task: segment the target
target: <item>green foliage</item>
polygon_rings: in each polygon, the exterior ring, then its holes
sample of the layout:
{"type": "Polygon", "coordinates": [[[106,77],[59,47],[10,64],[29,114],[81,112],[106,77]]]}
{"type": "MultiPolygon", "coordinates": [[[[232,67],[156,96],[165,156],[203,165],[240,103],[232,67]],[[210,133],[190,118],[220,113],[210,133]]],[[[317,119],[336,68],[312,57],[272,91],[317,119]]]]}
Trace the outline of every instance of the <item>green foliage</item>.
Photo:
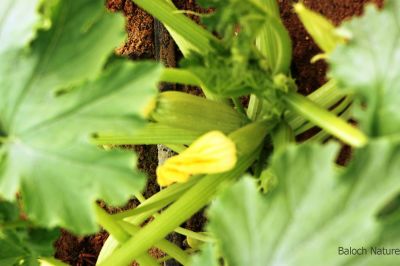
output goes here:
{"type": "Polygon", "coordinates": [[[21,265],[33,266],[39,264],[37,258],[43,256],[54,256],[54,248],[52,242],[60,235],[57,229],[50,230],[30,227],[26,225],[18,226],[12,226],[20,221],[18,208],[14,205],[8,202],[0,201],[0,263],[2,266],[21,265]],[[12,225],[8,229],[7,225],[12,225]]]}
{"type": "Polygon", "coordinates": [[[287,32],[278,17],[258,1],[243,1],[231,0],[227,2],[203,0],[200,4],[214,7],[217,11],[210,15],[203,18],[203,21],[210,31],[216,31],[222,39],[222,46],[219,42],[214,44],[214,51],[207,53],[193,53],[184,60],[182,66],[189,69],[199,77],[207,88],[216,95],[227,97],[232,96],[239,96],[251,93],[255,93],[259,95],[264,95],[272,101],[276,97],[273,92],[275,87],[273,74],[282,70],[276,71],[276,64],[281,64],[271,61],[256,49],[255,42],[257,37],[264,25],[273,25],[275,31],[273,35],[286,36],[284,44],[285,48],[282,53],[285,61],[283,69],[287,68],[291,58],[290,47],[290,40],[287,32]]]}
{"type": "Polygon", "coordinates": [[[389,0],[382,11],[371,5],[366,8],[364,16],[350,21],[344,24],[341,29],[349,38],[347,43],[338,47],[329,58],[330,68],[330,76],[339,81],[339,86],[345,89],[347,93],[355,93],[357,98],[355,115],[363,129],[371,136],[394,135],[400,131],[400,113],[398,109],[400,98],[399,88],[400,84],[400,31],[399,27],[400,19],[398,15],[400,11],[400,2],[395,0],[389,0]]]}
{"type": "Polygon", "coordinates": [[[193,256],[190,265],[193,266],[205,266],[203,265],[212,266],[216,266],[221,265],[218,263],[218,259],[216,251],[215,246],[211,244],[204,244],[201,249],[200,253],[193,256]]]}
{"type": "MultiPolygon", "coordinates": [[[[255,182],[247,177],[226,191],[212,205],[209,211],[210,224],[208,228],[220,241],[220,247],[228,265],[347,265],[347,263],[365,265],[376,265],[374,264],[362,264],[365,260],[362,255],[353,260],[352,256],[338,256],[338,247],[369,247],[377,245],[395,248],[400,238],[400,234],[391,227],[384,227],[384,223],[376,217],[381,208],[397,194],[400,188],[398,173],[400,169],[400,144],[383,139],[373,142],[363,149],[357,151],[355,158],[346,170],[337,172],[334,167],[334,162],[338,149],[338,145],[309,145],[291,146],[284,152],[276,154],[272,161],[272,168],[279,181],[276,189],[264,197],[258,194],[255,182]],[[385,230],[390,230],[390,236],[385,230]]],[[[387,259],[390,263],[384,265],[393,265],[398,259],[393,256],[387,259]]]]}
{"type": "Polygon", "coordinates": [[[0,54],[5,53],[11,50],[17,50],[23,47],[32,40],[35,36],[37,29],[42,26],[42,17],[39,13],[39,8],[41,0],[24,1],[22,0],[2,0],[2,7],[0,10],[0,14],[2,25],[0,33],[0,54]]]}
{"type": "MultiPolygon", "coordinates": [[[[329,55],[330,74],[335,80],[308,98],[295,93],[296,85],[290,75],[291,45],[288,33],[279,17],[278,4],[273,0],[199,0],[202,4],[216,8],[215,12],[203,18],[209,32],[177,11],[170,0],[133,0],[163,22],[184,51],[183,70],[172,69],[165,71],[159,64],[150,62],[128,63],[110,56],[112,51],[123,39],[123,18],[105,13],[102,1],[82,0],[74,1],[60,0],[23,2],[5,0],[0,18],[0,265],[38,265],[38,258],[49,260],[54,251],[52,245],[60,226],[80,235],[96,232],[99,224],[121,243],[106,243],[99,265],[126,265],[135,259],[143,264],[156,265],[156,261],[145,254],[151,246],[163,247],[168,255],[184,264],[189,260],[186,253],[163,238],[216,198],[207,212],[209,220],[207,237],[185,230],[177,231],[199,241],[208,241],[191,260],[191,265],[360,265],[399,265],[397,256],[338,256],[338,247],[397,247],[400,243],[399,225],[400,119],[398,112],[400,77],[399,17],[400,5],[399,1],[388,1],[382,12],[369,6],[364,17],[347,22],[340,31],[350,38],[329,55]],[[192,177],[186,184],[174,184],[147,200],[139,194],[145,183],[145,177],[135,168],[136,158],[129,152],[110,146],[129,143],[167,144],[182,152],[196,137],[210,130],[218,130],[230,136],[239,162],[227,172],[192,177]],[[304,131],[312,126],[307,119],[333,135],[355,147],[352,160],[346,168],[334,165],[340,146],[334,143],[320,144],[312,142],[296,146],[294,132],[300,128],[304,131]],[[219,102],[172,91],[157,95],[157,83],[161,80],[200,86],[219,102]],[[347,105],[355,94],[356,116],[370,137],[335,115],[343,110],[326,111],[344,97],[349,97],[339,105],[347,105]],[[123,204],[134,195],[143,203],[139,208],[112,216],[95,204],[98,199],[112,205],[123,204]],[[253,94],[248,117],[238,97],[253,94]],[[259,179],[247,177],[250,168],[259,179]],[[344,94],[335,91],[337,82],[343,89],[344,94]],[[148,219],[149,223],[142,228],[141,224],[148,219]],[[99,147],[93,143],[110,145],[99,147]]],[[[299,12],[317,23],[306,24],[322,48],[330,52],[339,41],[332,26],[323,17],[297,6],[299,12]]],[[[176,173],[188,165],[176,163],[176,173]]],[[[198,157],[206,164],[209,158],[198,157]]],[[[215,143],[215,156],[220,147],[215,143]]]]}
{"type": "Polygon", "coordinates": [[[156,84],[162,69],[156,64],[150,63],[133,64],[125,63],[115,63],[103,71],[103,66],[113,48],[122,41],[123,19],[106,13],[101,2],[83,1],[61,1],[52,14],[52,28],[47,31],[41,31],[29,47],[23,47],[19,50],[11,49],[1,55],[0,75],[0,116],[2,137],[0,151],[0,195],[12,201],[17,191],[21,192],[23,205],[28,216],[37,224],[48,227],[62,226],[80,234],[93,232],[97,230],[93,209],[95,200],[102,199],[111,204],[122,204],[131,196],[142,188],[145,182],[143,175],[134,170],[135,160],[131,153],[117,150],[105,152],[89,143],[89,135],[99,133],[131,132],[144,124],[144,112],[148,104],[156,94],[156,84]]]}

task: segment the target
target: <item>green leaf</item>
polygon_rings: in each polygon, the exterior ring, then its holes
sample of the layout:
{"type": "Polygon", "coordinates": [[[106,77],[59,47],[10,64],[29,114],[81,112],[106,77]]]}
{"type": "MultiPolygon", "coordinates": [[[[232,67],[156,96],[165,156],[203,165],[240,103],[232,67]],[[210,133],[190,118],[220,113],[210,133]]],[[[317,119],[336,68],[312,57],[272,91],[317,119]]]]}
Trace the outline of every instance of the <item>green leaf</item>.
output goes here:
{"type": "Polygon", "coordinates": [[[398,15],[400,11],[400,1],[389,0],[382,11],[371,5],[366,8],[364,17],[356,18],[344,24],[341,29],[349,38],[347,44],[339,46],[329,58],[330,66],[330,76],[339,82],[339,87],[345,88],[348,93],[355,93],[357,97],[356,117],[365,131],[372,136],[378,136],[396,134],[400,133],[400,112],[398,112],[398,105],[400,101],[400,50],[400,19],[398,15]]]}
{"type": "Polygon", "coordinates": [[[194,255],[191,260],[190,265],[193,266],[206,266],[204,265],[211,266],[217,266],[219,265],[217,255],[216,248],[213,244],[207,243],[202,246],[200,252],[194,255]]]}
{"type": "Polygon", "coordinates": [[[55,229],[51,230],[43,229],[36,229],[22,228],[24,229],[12,230],[0,230],[0,263],[2,266],[13,265],[39,265],[37,259],[41,256],[53,256],[54,254],[53,242],[59,237],[59,231],[55,229]]]}
{"type": "Polygon", "coordinates": [[[161,67],[153,62],[136,64],[115,62],[103,72],[103,65],[115,46],[122,40],[123,19],[106,13],[102,1],[82,0],[78,1],[62,1],[52,12],[52,29],[40,32],[28,51],[24,50],[10,52],[1,56],[0,60],[7,63],[0,65],[0,130],[2,145],[0,149],[0,196],[12,200],[19,189],[21,193],[23,205],[29,218],[39,225],[47,227],[61,226],[79,234],[95,232],[97,228],[92,204],[100,198],[113,205],[121,205],[131,196],[142,188],[145,182],[144,176],[135,170],[135,158],[131,153],[118,150],[105,151],[89,144],[90,135],[101,133],[131,133],[146,123],[144,117],[147,106],[157,94],[156,84],[161,73],[161,67]]]}
{"type": "MultiPolygon", "coordinates": [[[[48,31],[39,32],[29,51],[23,50],[10,51],[2,55],[0,60],[5,63],[0,65],[0,87],[2,91],[2,96],[0,100],[0,127],[12,133],[20,127],[28,128],[34,126],[35,120],[25,119],[26,112],[30,113],[29,106],[23,104],[26,99],[42,97],[51,90],[54,92],[60,89],[68,89],[84,80],[95,78],[101,71],[104,63],[109,56],[111,51],[123,40],[123,21],[121,17],[106,13],[102,1],[79,0],[81,1],[61,1],[59,5],[54,8],[52,19],[52,28],[48,31]]],[[[46,109],[44,104],[42,108],[46,109]]]]}
{"type": "Polygon", "coordinates": [[[33,39],[42,21],[41,17],[38,11],[39,5],[43,0],[33,0],[29,1],[19,0],[2,0],[0,11],[0,55],[10,50],[16,50],[23,47],[33,39]]]}
{"type": "MultiPolygon", "coordinates": [[[[335,170],[334,163],[339,146],[331,144],[321,146],[316,144],[296,146],[290,146],[285,152],[276,154],[272,161],[272,169],[277,176],[279,184],[275,190],[263,197],[257,190],[256,182],[247,177],[223,193],[221,197],[213,203],[209,211],[210,224],[209,229],[220,241],[220,246],[224,257],[229,265],[352,265],[364,260],[364,256],[338,256],[338,247],[369,247],[379,244],[389,248],[395,248],[397,243],[389,240],[400,239],[400,230],[393,228],[388,228],[384,222],[377,218],[378,211],[400,192],[400,181],[398,177],[400,170],[400,144],[384,139],[380,139],[357,151],[354,160],[346,170],[340,171],[335,170]]],[[[359,265],[387,265],[382,263],[374,264],[363,264],[359,265]]],[[[399,257],[391,259],[399,262],[399,257]]]]}
{"type": "Polygon", "coordinates": [[[4,266],[13,265],[38,265],[37,259],[41,256],[53,256],[54,252],[53,242],[59,237],[59,229],[47,230],[39,228],[31,228],[23,226],[15,226],[15,228],[3,228],[3,226],[12,225],[17,223],[19,218],[19,211],[15,204],[7,203],[9,202],[0,201],[0,210],[1,214],[0,221],[0,265],[4,266]]]}
{"type": "Polygon", "coordinates": [[[266,251],[267,249],[263,242],[269,237],[270,230],[267,226],[263,226],[267,209],[266,203],[258,192],[253,180],[249,178],[245,178],[223,193],[211,206],[208,212],[210,222],[208,226],[209,231],[213,233],[219,241],[220,247],[223,255],[226,260],[228,265],[266,265],[268,255],[266,251]]]}

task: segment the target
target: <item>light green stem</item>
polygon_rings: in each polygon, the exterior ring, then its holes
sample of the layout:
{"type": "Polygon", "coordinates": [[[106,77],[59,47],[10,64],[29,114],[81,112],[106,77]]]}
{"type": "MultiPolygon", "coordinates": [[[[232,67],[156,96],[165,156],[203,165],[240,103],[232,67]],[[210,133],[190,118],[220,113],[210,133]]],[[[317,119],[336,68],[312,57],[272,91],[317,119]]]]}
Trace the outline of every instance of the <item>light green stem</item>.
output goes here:
{"type": "Polygon", "coordinates": [[[173,68],[168,68],[164,69],[160,78],[161,83],[162,82],[175,83],[179,84],[190,85],[200,87],[202,86],[202,84],[198,77],[191,73],[190,71],[181,69],[173,68]]]}
{"type": "Polygon", "coordinates": [[[179,154],[180,153],[187,149],[188,148],[184,145],[180,144],[164,144],[166,147],[179,154]]]}
{"type": "Polygon", "coordinates": [[[256,121],[259,114],[261,110],[262,106],[262,101],[254,94],[253,93],[250,97],[249,104],[247,110],[247,115],[250,120],[255,121],[256,121]]]}
{"type": "MultiPolygon", "coordinates": [[[[343,118],[342,114],[341,116],[340,114],[349,109],[352,101],[352,97],[348,97],[345,99],[337,106],[332,110],[330,112],[343,118]]],[[[303,133],[308,130],[315,126],[313,123],[306,122],[301,126],[296,128],[295,131],[296,135],[303,133]]]]}
{"type": "MultiPolygon", "coordinates": [[[[167,198],[172,202],[177,199],[191,187],[198,182],[200,176],[195,176],[185,183],[177,183],[170,186],[162,190],[146,200],[137,208],[141,208],[147,206],[156,202],[159,202],[167,198]]],[[[116,219],[121,219],[128,218],[130,223],[138,225],[142,223],[156,211],[154,209],[140,214],[136,214],[134,217],[130,217],[135,213],[135,209],[131,210],[127,210],[113,215],[116,219]]],[[[164,207],[167,205],[163,206],[164,207]]]]}
{"type": "MultiPolygon", "coordinates": [[[[162,239],[154,246],[163,251],[183,265],[188,265],[188,264],[190,260],[190,256],[184,251],[175,245],[164,239],[162,239]]],[[[118,223],[129,233],[129,234],[133,236],[139,232],[140,231],[140,227],[131,224],[127,222],[122,221],[118,223]]]]}
{"type": "MultiPolygon", "coordinates": [[[[119,266],[123,266],[128,264],[144,252],[156,242],[167,235],[176,228],[189,217],[205,206],[216,191],[219,184],[227,179],[236,177],[249,166],[249,162],[244,162],[242,161],[237,163],[242,167],[236,169],[242,170],[234,175],[231,174],[209,175],[200,180],[198,184],[181,197],[172,205],[152,222],[147,225],[134,236],[101,263],[100,266],[112,265],[119,266]]],[[[252,157],[251,163],[254,159],[252,157]]]]}
{"type": "Polygon", "coordinates": [[[143,128],[139,129],[137,133],[131,134],[124,134],[116,135],[100,134],[96,136],[91,139],[92,143],[99,145],[121,145],[128,144],[133,145],[170,144],[176,145],[183,144],[190,144],[205,132],[199,131],[174,127],[157,123],[149,123],[143,128]]]}
{"type": "Polygon", "coordinates": [[[178,198],[179,198],[180,194],[176,194],[169,197],[166,197],[157,201],[144,205],[140,205],[139,207],[125,211],[112,215],[117,219],[123,219],[129,217],[133,217],[139,215],[147,214],[150,213],[154,213],[171,203],[178,198]]]}
{"type": "MultiPolygon", "coordinates": [[[[307,142],[322,142],[327,140],[330,136],[331,135],[322,130],[313,136],[306,140],[304,141],[307,142]]],[[[346,120],[350,119],[351,115],[351,108],[349,108],[345,110],[340,116],[342,119],[346,120]]]]}
{"type": "MultiPolygon", "coordinates": [[[[316,104],[325,109],[328,109],[341,100],[345,96],[337,86],[335,80],[330,80],[322,86],[315,91],[308,95],[307,94],[307,98],[314,102],[316,104]]],[[[291,112],[285,116],[288,121],[294,130],[298,128],[305,123],[307,123],[307,121],[303,116],[299,116],[296,112],[291,112]]]]}
{"type": "MultiPolygon", "coordinates": [[[[96,204],[95,207],[95,211],[97,220],[100,225],[111,235],[120,243],[123,243],[127,241],[130,237],[124,230],[113,218],[113,217],[96,204]]],[[[158,262],[147,254],[145,253],[144,253],[137,257],[137,261],[142,265],[155,266],[159,266],[158,262]]]]}
{"type": "Polygon", "coordinates": [[[365,134],[345,121],[339,118],[328,111],[322,108],[310,100],[308,98],[296,93],[288,93],[284,98],[289,108],[308,119],[315,124],[328,132],[339,139],[348,144],[355,147],[361,147],[365,145],[368,140],[365,134]]]}
{"type": "Polygon", "coordinates": [[[143,228],[133,237],[107,258],[103,262],[100,266],[110,265],[121,266],[129,264],[135,258],[144,252],[156,242],[164,237],[176,228],[183,222],[206,205],[218,190],[219,185],[224,181],[231,180],[241,175],[254,161],[258,154],[259,146],[262,142],[269,127],[261,123],[249,125],[229,135],[236,143],[238,152],[241,156],[238,161],[234,169],[226,173],[219,174],[207,175],[200,180],[190,189],[167,209],[150,223],[143,228]]]}
{"type": "Polygon", "coordinates": [[[174,230],[175,232],[185,236],[188,237],[204,242],[214,242],[215,240],[215,239],[203,233],[200,233],[189,230],[185,228],[179,227],[174,230]]]}

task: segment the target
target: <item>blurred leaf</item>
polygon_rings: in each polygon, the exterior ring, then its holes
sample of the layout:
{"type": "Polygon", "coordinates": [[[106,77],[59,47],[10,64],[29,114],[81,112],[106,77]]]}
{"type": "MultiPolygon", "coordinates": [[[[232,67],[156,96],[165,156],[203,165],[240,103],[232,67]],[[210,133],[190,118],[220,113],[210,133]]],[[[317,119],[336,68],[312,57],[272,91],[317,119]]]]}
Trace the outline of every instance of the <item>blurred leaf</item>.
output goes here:
{"type": "MultiPolygon", "coordinates": [[[[222,194],[212,205],[209,211],[210,224],[208,228],[220,241],[220,246],[223,256],[229,265],[351,265],[357,263],[364,265],[394,265],[399,263],[399,259],[396,255],[381,259],[389,264],[362,264],[366,257],[338,256],[338,247],[368,247],[376,245],[394,249],[400,238],[400,229],[393,227],[387,227],[385,223],[376,218],[377,212],[400,191],[400,144],[385,139],[381,139],[356,152],[354,160],[345,171],[336,172],[334,162],[339,146],[331,144],[322,146],[316,144],[296,146],[290,146],[285,152],[279,153],[272,159],[272,168],[278,179],[279,185],[265,197],[258,193],[255,181],[249,178],[245,178],[222,194]]],[[[373,260],[380,261],[378,257],[373,260]]]]}
{"type": "Polygon", "coordinates": [[[342,26],[340,30],[350,37],[347,44],[338,46],[329,59],[330,67],[330,76],[339,82],[339,87],[345,88],[348,93],[355,93],[357,101],[355,115],[360,122],[361,127],[371,136],[378,136],[396,134],[400,133],[400,113],[398,109],[400,98],[400,19],[398,15],[400,11],[400,1],[388,0],[383,10],[379,11],[374,5],[367,6],[363,17],[353,19],[342,26]]]}
{"type": "Polygon", "coordinates": [[[136,192],[142,189],[145,183],[144,175],[135,170],[135,158],[131,152],[118,150],[104,151],[89,143],[90,135],[100,133],[131,132],[145,124],[144,116],[147,105],[157,93],[156,85],[162,68],[156,63],[145,62],[138,64],[114,62],[104,70],[103,66],[114,48],[123,40],[123,18],[106,13],[103,1],[80,0],[78,1],[61,1],[58,6],[54,6],[51,13],[52,27],[47,31],[41,31],[28,49],[13,50],[0,55],[0,130],[2,146],[0,146],[0,196],[10,200],[14,199],[16,192],[20,191],[22,204],[27,215],[36,224],[46,227],[61,226],[79,234],[92,233],[98,229],[93,209],[94,202],[99,199],[113,205],[122,205],[136,192]]]}

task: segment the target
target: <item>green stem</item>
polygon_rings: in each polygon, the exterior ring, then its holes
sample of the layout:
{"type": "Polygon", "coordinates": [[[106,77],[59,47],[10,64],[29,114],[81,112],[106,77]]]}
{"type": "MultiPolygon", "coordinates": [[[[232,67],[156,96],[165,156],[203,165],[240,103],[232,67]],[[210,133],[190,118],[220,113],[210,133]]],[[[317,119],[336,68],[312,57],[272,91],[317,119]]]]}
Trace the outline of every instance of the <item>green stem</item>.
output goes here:
{"type": "Polygon", "coordinates": [[[166,265],[164,263],[165,262],[171,259],[171,256],[167,256],[169,255],[165,256],[157,260],[159,264],[163,263],[162,265],[166,265]]]}
{"type": "Polygon", "coordinates": [[[157,123],[149,123],[143,128],[139,129],[137,133],[131,134],[111,135],[105,134],[101,134],[94,136],[91,140],[92,143],[96,145],[105,145],[109,144],[114,145],[122,145],[126,144],[137,145],[168,144],[176,145],[183,144],[190,144],[196,139],[204,133],[204,131],[185,129],[175,127],[161,124],[157,123]]]}
{"type": "MultiPolygon", "coordinates": [[[[95,211],[97,220],[100,225],[111,235],[120,243],[123,243],[127,241],[130,237],[118,223],[116,223],[112,216],[105,211],[99,206],[96,203],[95,207],[95,211]]],[[[145,253],[144,253],[137,257],[137,261],[141,264],[144,265],[155,266],[159,266],[158,262],[147,254],[145,253]]]]}
{"type": "Polygon", "coordinates": [[[233,97],[231,98],[237,111],[242,114],[246,116],[247,118],[246,112],[239,98],[233,97]]]}
{"type": "Polygon", "coordinates": [[[261,2],[265,5],[272,15],[276,15],[274,16],[278,17],[280,16],[279,8],[277,0],[261,0],[261,2]]]}
{"type": "MultiPolygon", "coordinates": [[[[145,200],[138,208],[144,207],[167,198],[172,202],[177,199],[191,187],[198,182],[200,176],[195,176],[185,183],[177,183],[170,186],[162,190],[151,197],[145,200]]],[[[137,224],[137,225],[143,223],[147,218],[153,214],[157,210],[153,210],[134,216],[136,217],[130,217],[135,213],[135,209],[131,210],[127,210],[113,215],[117,219],[123,219],[128,218],[130,223],[137,224]]]]}
{"type": "MultiPolygon", "coordinates": [[[[306,142],[322,142],[327,140],[330,136],[328,133],[322,130],[310,138],[306,140],[304,141],[306,142]]],[[[345,110],[340,116],[342,119],[346,120],[350,119],[351,115],[351,108],[349,108],[345,110]]]]}
{"type": "MultiPolygon", "coordinates": [[[[134,216],[143,212],[150,210],[152,210],[154,213],[153,217],[159,216],[155,212],[160,209],[163,208],[170,203],[176,198],[174,196],[172,201],[168,198],[164,198],[149,204],[143,206],[139,206],[139,207],[132,210],[126,211],[132,216],[134,216]]],[[[204,234],[195,232],[187,229],[185,228],[179,227],[174,230],[177,234],[178,233],[187,237],[190,237],[197,240],[205,242],[210,242],[214,241],[214,239],[204,234]]],[[[134,196],[141,202],[139,203],[144,203],[146,200],[142,194],[139,193],[134,196]]],[[[126,212],[124,216],[127,214],[126,212]]]]}
{"type": "Polygon", "coordinates": [[[247,116],[250,120],[255,121],[257,120],[258,116],[261,111],[262,105],[262,101],[254,94],[253,93],[250,97],[249,104],[247,110],[247,116]]]}
{"type": "MultiPolygon", "coordinates": [[[[341,102],[341,103],[332,110],[330,112],[343,118],[340,114],[344,112],[345,110],[349,109],[352,101],[352,97],[348,97],[341,102]]],[[[304,124],[299,127],[298,126],[295,130],[296,135],[303,133],[308,130],[315,126],[315,125],[306,121],[304,124]]]]}
{"type": "MultiPolygon", "coordinates": [[[[162,239],[156,245],[155,243],[155,247],[163,251],[169,255],[183,265],[185,265],[189,264],[190,258],[190,256],[184,251],[175,245],[166,240],[162,239]]],[[[127,222],[122,221],[118,223],[130,234],[133,235],[137,234],[140,230],[140,227],[138,227],[127,222]]]]}
{"type": "Polygon", "coordinates": [[[245,170],[253,163],[258,154],[259,146],[262,142],[270,126],[256,122],[236,131],[229,136],[236,142],[238,153],[241,155],[234,169],[226,173],[209,175],[204,176],[197,184],[190,189],[153,221],[140,230],[140,231],[100,264],[100,266],[111,265],[121,266],[129,264],[132,260],[144,252],[156,242],[164,237],[176,228],[183,222],[207,204],[218,190],[219,186],[222,182],[236,178],[242,175],[245,170]]]}
{"type": "Polygon", "coordinates": [[[349,124],[345,121],[339,118],[328,111],[322,108],[310,100],[308,98],[296,93],[288,93],[284,98],[289,108],[298,113],[339,139],[348,144],[355,147],[361,147],[365,145],[368,140],[366,136],[360,131],[356,128],[349,124]]]}
{"type": "MultiPolygon", "coordinates": [[[[328,109],[334,105],[346,96],[338,89],[335,81],[330,80],[318,89],[307,96],[307,98],[314,102],[316,104],[325,109],[328,109]]],[[[294,112],[290,112],[286,117],[287,121],[289,122],[293,129],[296,129],[308,121],[303,117],[294,112]]]]}
{"type": "Polygon", "coordinates": [[[287,123],[286,121],[281,121],[274,129],[271,133],[271,137],[273,145],[274,151],[284,150],[290,144],[295,142],[295,138],[293,130],[287,123]]]}
{"type": "Polygon", "coordinates": [[[187,149],[188,148],[184,145],[180,144],[164,144],[166,147],[177,153],[180,153],[187,149]]]}
{"type": "Polygon", "coordinates": [[[222,103],[228,103],[227,99],[223,98],[220,97],[210,92],[210,91],[201,81],[198,77],[191,72],[187,70],[183,69],[171,68],[168,68],[164,69],[162,74],[160,78],[160,82],[164,82],[178,84],[182,84],[186,85],[195,86],[201,88],[206,98],[215,101],[222,103]]]}
{"type": "Polygon", "coordinates": [[[188,85],[194,86],[201,87],[202,84],[198,77],[191,73],[190,71],[181,69],[173,68],[165,68],[160,78],[160,82],[174,83],[188,85]]]}
{"type": "MultiPolygon", "coordinates": [[[[103,261],[99,266],[113,265],[120,266],[128,264],[143,253],[156,242],[166,236],[188,218],[207,204],[216,191],[219,184],[225,180],[233,177],[232,172],[228,176],[227,174],[215,175],[209,175],[200,180],[198,184],[186,193],[178,200],[152,222],[147,225],[134,236],[118,249],[110,256],[103,261]]],[[[243,164],[243,161],[237,163],[242,167],[235,169],[240,169],[241,174],[249,165],[249,163],[243,164]],[[242,168],[244,164],[245,169],[242,168]]],[[[238,176],[237,172],[234,177],[238,176]]],[[[251,163],[254,159],[252,157],[251,163]]]]}
{"type": "MultiPolygon", "coordinates": [[[[134,216],[141,213],[145,211],[151,210],[155,212],[155,211],[159,210],[167,205],[167,204],[160,203],[165,201],[169,203],[173,202],[168,199],[169,198],[165,198],[143,206],[128,211],[130,215],[134,216]]],[[[179,227],[174,230],[175,232],[185,236],[190,237],[197,240],[205,242],[210,242],[214,241],[214,239],[204,234],[195,232],[187,229],[185,228],[179,227]]],[[[134,195],[138,199],[141,204],[145,202],[146,200],[142,194],[138,193],[134,195]]],[[[157,214],[154,214],[153,217],[157,217],[157,214]]],[[[127,214],[125,213],[124,217],[127,214]]]]}
{"type": "Polygon", "coordinates": [[[179,198],[180,194],[176,194],[169,197],[166,197],[157,201],[144,205],[140,205],[139,207],[129,210],[118,213],[113,215],[115,218],[119,219],[123,219],[129,217],[131,217],[143,214],[154,213],[170,204],[171,203],[178,198],[179,198]]]}
{"type": "Polygon", "coordinates": [[[215,239],[203,233],[200,233],[189,230],[185,228],[179,227],[174,230],[175,232],[185,236],[188,237],[204,242],[214,242],[215,240],[215,239]]]}
{"type": "Polygon", "coordinates": [[[136,4],[152,15],[163,23],[164,25],[168,27],[181,38],[182,38],[193,47],[197,49],[200,52],[206,53],[213,50],[211,42],[219,43],[218,39],[216,38],[209,32],[191,20],[183,14],[175,12],[178,10],[172,4],[167,1],[163,0],[133,0],[136,4]]]}
{"type": "Polygon", "coordinates": [[[147,200],[146,199],[140,192],[139,192],[138,191],[135,195],[136,199],[141,203],[142,203],[147,200]]]}

